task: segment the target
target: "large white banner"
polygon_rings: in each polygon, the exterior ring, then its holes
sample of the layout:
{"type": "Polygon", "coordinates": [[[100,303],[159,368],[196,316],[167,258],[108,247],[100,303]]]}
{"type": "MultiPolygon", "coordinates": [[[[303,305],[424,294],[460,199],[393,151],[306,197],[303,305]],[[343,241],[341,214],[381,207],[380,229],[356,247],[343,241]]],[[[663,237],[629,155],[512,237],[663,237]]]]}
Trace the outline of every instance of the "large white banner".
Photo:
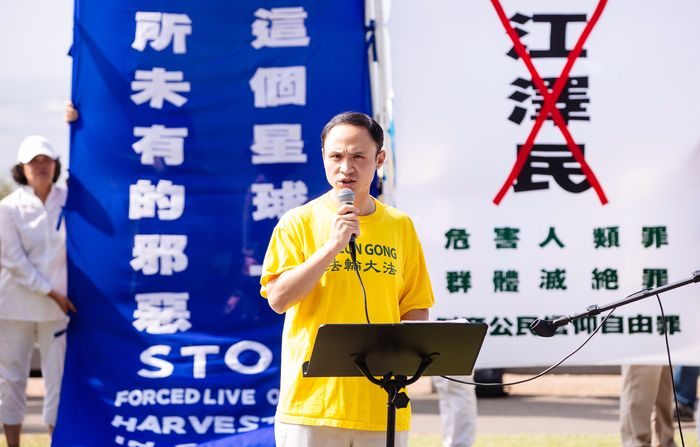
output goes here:
{"type": "MultiPolygon", "coordinates": [[[[425,248],[437,301],[433,318],[470,317],[491,325],[477,367],[549,365],[577,346],[602,322],[602,315],[577,321],[549,339],[538,338],[527,329],[532,319],[580,313],[589,305],[615,302],[634,292],[688,278],[700,265],[700,44],[696,36],[700,3],[688,0],[670,4],[647,1],[477,1],[447,0],[439,2],[394,1],[390,23],[395,100],[397,179],[397,204],[414,218],[425,248]]],[[[666,325],[655,297],[616,310],[587,347],[567,364],[664,363],[666,358],[662,327],[668,329],[674,364],[700,364],[700,285],[693,284],[662,295],[666,325]]]]}

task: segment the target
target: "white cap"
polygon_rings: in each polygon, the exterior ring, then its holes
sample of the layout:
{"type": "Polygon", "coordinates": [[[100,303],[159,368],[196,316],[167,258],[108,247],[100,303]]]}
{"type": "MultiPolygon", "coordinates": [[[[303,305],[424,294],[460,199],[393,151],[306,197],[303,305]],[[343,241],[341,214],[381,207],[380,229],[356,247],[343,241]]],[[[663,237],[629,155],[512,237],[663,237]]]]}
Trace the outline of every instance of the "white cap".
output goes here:
{"type": "Polygon", "coordinates": [[[54,160],[58,159],[58,154],[53,149],[48,139],[35,135],[26,137],[19,147],[17,155],[17,161],[20,163],[25,164],[29,163],[32,159],[39,155],[44,155],[54,160]]]}

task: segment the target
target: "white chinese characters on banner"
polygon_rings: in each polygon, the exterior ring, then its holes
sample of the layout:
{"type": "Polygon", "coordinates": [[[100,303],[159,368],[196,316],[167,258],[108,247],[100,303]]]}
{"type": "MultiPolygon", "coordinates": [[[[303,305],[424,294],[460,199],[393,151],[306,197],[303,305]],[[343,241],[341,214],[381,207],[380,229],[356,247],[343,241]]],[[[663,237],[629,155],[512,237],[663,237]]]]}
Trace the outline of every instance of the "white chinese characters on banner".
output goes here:
{"type": "MultiPolygon", "coordinates": [[[[251,45],[256,49],[282,47],[308,47],[311,41],[307,32],[305,22],[308,16],[303,7],[288,7],[268,9],[260,8],[255,11],[251,31],[253,38],[251,45]]],[[[248,83],[253,93],[254,107],[262,109],[287,105],[306,106],[306,66],[292,66],[290,67],[259,67],[248,83]]],[[[307,162],[300,124],[259,124],[253,126],[253,144],[249,147],[252,153],[251,164],[258,165],[307,162]]],[[[302,205],[308,200],[308,188],[304,182],[287,180],[282,182],[282,188],[276,189],[271,183],[258,183],[251,185],[254,209],[252,214],[253,222],[268,219],[278,219],[289,209],[302,205]]],[[[262,269],[260,265],[250,265],[248,271],[250,276],[259,276],[262,269]]]]}
{"type": "Polygon", "coordinates": [[[155,124],[150,127],[134,127],[133,136],[142,137],[131,146],[136,153],[141,155],[140,162],[145,165],[154,165],[156,157],[162,158],[165,165],[170,166],[177,166],[182,164],[184,160],[184,140],[188,133],[188,128],[166,128],[165,126],[155,124]]]}
{"type": "Polygon", "coordinates": [[[151,334],[173,334],[177,332],[185,332],[191,328],[190,317],[190,312],[188,311],[187,304],[189,297],[189,293],[144,293],[135,295],[137,307],[132,315],[135,319],[132,325],[140,332],[145,332],[151,334]]]}
{"type": "Polygon", "coordinates": [[[186,37],[192,33],[191,20],[188,15],[184,14],[163,13],[157,12],[148,12],[138,11],[135,16],[136,24],[134,40],[131,47],[138,51],[144,51],[148,43],[154,50],[161,51],[173,44],[173,54],[186,54],[186,37]]]}
{"type": "MultiPolygon", "coordinates": [[[[303,7],[260,8],[255,11],[251,29],[252,39],[251,46],[256,49],[287,47],[309,47],[311,41],[304,22],[309,16],[303,7]]],[[[271,108],[287,105],[306,106],[306,66],[290,66],[288,67],[259,67],[248,83],[253,93],[255,108],[271,108]]],[[[253,126],[253,143],[250,148],[252,153],[251,165],[294,163],[307,163],[307,154],[303,153],[304,143],[300,124],[259,124],[253,126]]],[[[274,184],[260,183],[251,185],[253,209],[252,216],[253,222],[269,219],[279,219],[287,210],[305,203],[308,199],[308,188],[303,181],[283,181],[281,189],[275,189],[274,184]]],[[[262,269],[260,265],[248,264],[248,275],[259,276],[262,269]]]]}
{"type": "Polygon", "coordinates": [[[184,271],[188,265],[188,258],[184,252],[187,245],[187,235],[135,235],[132,253],[133,259],[129,262],[134,271],[140,271],[145,275],[153,275],[158,274],[164,276],[169,276],[175,273],[184,271]]]}
{"type": "Polygon", "coordinates": [[[257,38],[250,43],[255,49],[259,49],[263,47],[304,47],[308,46],[310,42],[304,22],[307,17],[307,14],[303,7],[288,7],[286,8],[273,8],[269,10],[261,8],[257,10],[254,14],[257,19],[251,24],[252,34],[257,38]]]}
{"type": "MultiPolygon", "coordinates": [[[[136,330],[154,335],[171,334],[188,331],[192,326],[188,307],[189,293],[163,293],[139,293],[135,294],[136,308],[133,313],[134,320],[132,324],[136,330]]],[[[185,252],[189,236],[182,234],[135,234],[130,265],[133,270],[147,276],[158,275],[167,276],[186,271],[189,260],[185,252]]],[[[178,13],[137,11],[135,15],[135,29],[132,49],[141,52],[150,49],[160,52],[172,46],[172,53],[179,56],[187,54],[187,39],[192,33],[192,21],[188,15],[178,13]]],[[[129,219],[133,221],[148,218],[156,218],[161,221],[174,221],[183,215],[185,204],[185,187],[163,179],[140,179],[129,186],[129,219]]],[[[167,127],[161,124],[148,124],[133,128],[133,136],[138,139],[131,145],[134,152],[139,155],[141,165],[156,167],[157,172],[163,171],[165,166],[178,167],[184,163],[184,140],[190,134],[187,127],[167,127]]],[[[129,98],[136,105],[148,104],[151,109],[163,109],[165,101],[180,109],[189,99],[181,93],[191,92],[191,84],[185,80],[184,71],[168,71],[165,67],[157,66],[149,70],[135,70],[133,80],[130,85],[132,93],[129,98]]],[[[154,446],[153,442],[142,443],[117,434],[114,439],[115,444],[134,446],[154,446]]],[[[147,370],[139,370],[139,376],[155,379],[166,376],[147,370]]],[[[112,421],[112,427],[121,427],[119,414],[112,421]]],[[[158,345],[149,347],[145,352],[157,351],[162,348],[158,345]]]]}
{"type": "Polygon", "coordinates": [[[297,124],[276,124],[274,125],[255,125],[253,133],[254,135],[254,142],[250,149],[253,153],[252,160],[252,164],[301,163],[306,163],[307,159],[307,155],[303,153],[303,148],[304,144],[301,134],[301,125],[297,124]]]}
{"type": "Polygon", "coordinates": [[[150,180],[141,179],[134,185],[130,185],[129,204],[129,219],[134,220],[145,218],[153,218],[157,215],[159,220],[174,220],[180,218],[184,210],[185,198],[185,187],[182,185],[176,185],[168,180],[159,180],[158,185],[153,185],[150,180]]]}
{"type": "Polygon", "coordinates": [[[136,70],[135,75],[135,80],[131,82],[131,90],[137,92],[130,96],[132,100],[137,106],[149,102],[150,108],[162,109],[165,101],[169,102],[179,108],[187,102],[186,98],[177,92],[189,92],[191,87],[189,82],[184,82],[184,73],[181,71],[167,71],[161,67],[156,67],[149,71],[145,70],[136,70]]]}
{"type": "Polygon", "coordinates": [[[306,184],[301,181],[283,181],[281,189],[275,189],[273,184],[267,183],[260,183],[251,185],[251,190],[253,194],[252,202],[255,208],[252,215],[254,221],[276,218],[279,219],[285,212],[306,202],[308,198],[308,190],[306,184]]]}
{"type": "Polygon", "coordinates": [[[293,66],[289,67],[278,67],[258,68],[249,83],[254,95],[254,107],[259,108],[276,107],[284,105],[295,105],[304,106],[306,103],[306,68],[303,66],[293,66]]]}

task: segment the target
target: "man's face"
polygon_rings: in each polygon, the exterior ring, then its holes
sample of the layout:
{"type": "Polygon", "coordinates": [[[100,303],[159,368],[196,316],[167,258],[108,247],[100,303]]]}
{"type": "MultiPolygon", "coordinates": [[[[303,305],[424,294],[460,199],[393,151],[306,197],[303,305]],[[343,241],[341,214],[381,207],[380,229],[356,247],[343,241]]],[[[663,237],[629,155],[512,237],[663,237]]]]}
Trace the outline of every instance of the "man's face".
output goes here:
{"type": "Polygon", "coordinates": [[[324,147],[323,158],[327,180],[336,192],[344,188],[352,189],[357,196],[368,194],[375,172],[383,163],[386,155],[384,151],[377,152],[377,145],[365,128],[346,124],[334,126],[327,134],[324,147]]]}

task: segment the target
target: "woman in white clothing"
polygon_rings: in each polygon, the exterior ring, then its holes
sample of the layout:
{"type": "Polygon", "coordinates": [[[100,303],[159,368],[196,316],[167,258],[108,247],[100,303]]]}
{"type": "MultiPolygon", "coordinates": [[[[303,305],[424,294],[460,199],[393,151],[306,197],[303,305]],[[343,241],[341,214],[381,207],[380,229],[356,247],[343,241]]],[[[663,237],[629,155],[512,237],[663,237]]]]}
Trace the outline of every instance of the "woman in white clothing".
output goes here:
{"type": "Polygon", "coordinates": [[[52,431],[56,421],[66,339],[67,313],[77,311],[67,295],[65,228],[61,218],[67,190],[54,184],[60,176],[60,161],[47,139],[37,136],[30,136],[25,139],[18,150],[17,163],[12,169],[12,175],[20,187],[0,202],[0,422],[3,426],[9,447],[19,446],[21,428],[26,409],[26,387],[32,351],[37,342],[41,356],[41,367],[46,389],[43,413],[44,420],[52,431]]]}

